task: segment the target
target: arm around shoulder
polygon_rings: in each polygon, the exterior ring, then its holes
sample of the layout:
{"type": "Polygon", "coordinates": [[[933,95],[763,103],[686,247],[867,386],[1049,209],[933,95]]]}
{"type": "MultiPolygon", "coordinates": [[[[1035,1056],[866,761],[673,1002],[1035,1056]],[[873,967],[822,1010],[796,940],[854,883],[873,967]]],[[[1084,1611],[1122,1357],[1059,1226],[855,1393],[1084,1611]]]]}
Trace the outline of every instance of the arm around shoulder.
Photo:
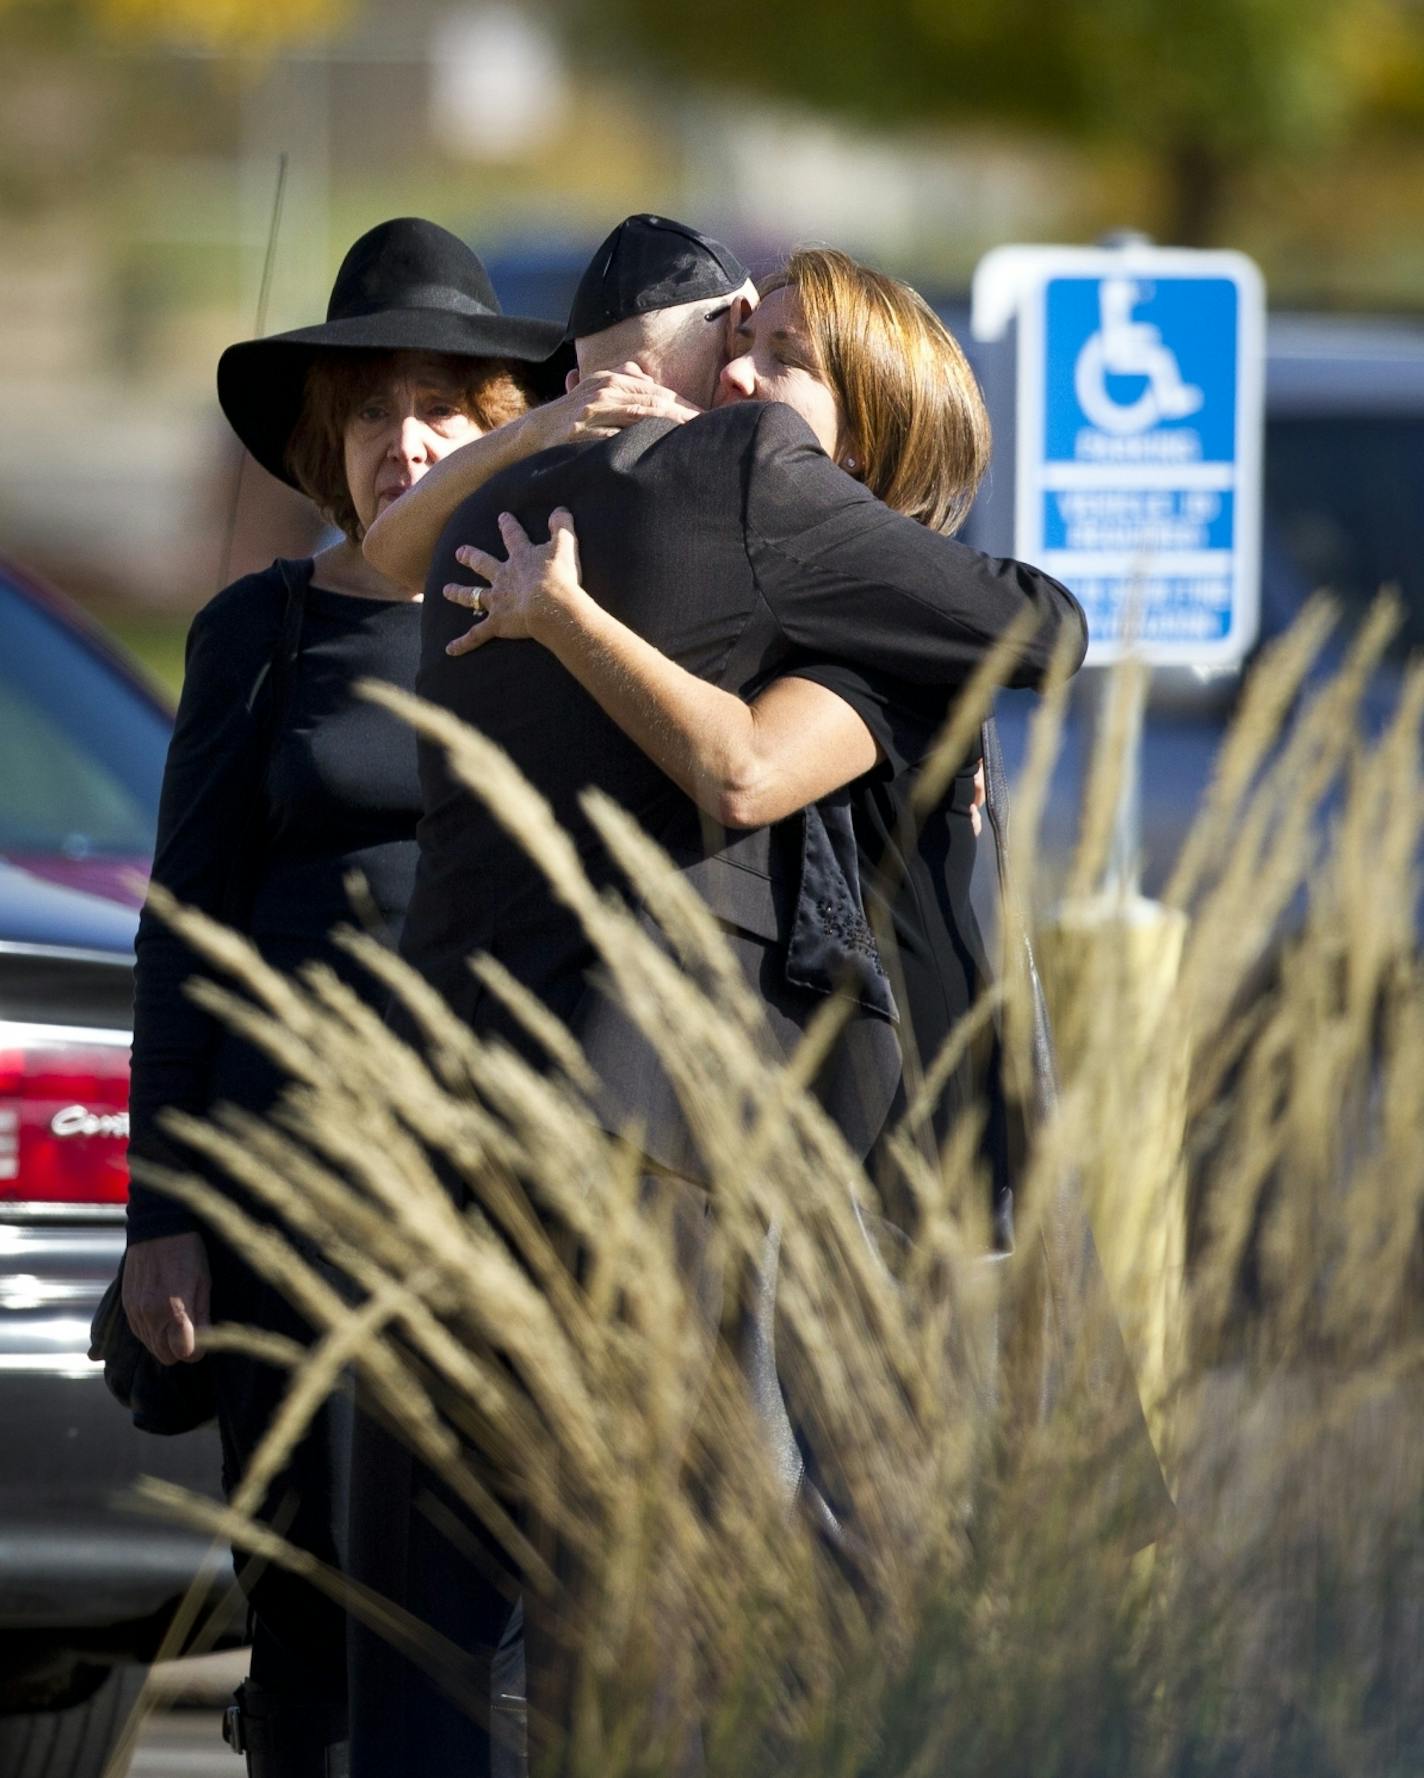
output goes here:
{"type": "Polygon", "coordinates": [[[443,531],[461,503],[498,473],[555,445],[585,443],[604,438],[643,419],[688,420],[699,412],[671,390],[659,386],[631,361],[617,370],[602,370],[582,379],[560,397],[466,443],[432,465],[417,483],[376,517],[363,540],[363,553],[378,571],[408,590],[421,590],[443,531]]]}
{"type": "Polygon", "coordinates": [[[371,565],[397,585],[412,590],[422,589],[441,533],[461,503],[495,475],[548,447],[548,409],[534,408],[522,416],[467,442],[431,466],[420,480],[379,513],[362,538],[362,552],[371,565]]]}

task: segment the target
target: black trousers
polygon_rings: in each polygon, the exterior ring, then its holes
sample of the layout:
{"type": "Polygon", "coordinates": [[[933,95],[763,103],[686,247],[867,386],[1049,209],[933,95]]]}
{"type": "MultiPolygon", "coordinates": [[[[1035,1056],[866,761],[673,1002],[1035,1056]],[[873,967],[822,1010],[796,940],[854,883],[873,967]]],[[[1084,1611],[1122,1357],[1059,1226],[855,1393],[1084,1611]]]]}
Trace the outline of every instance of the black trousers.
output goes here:
{"type": "Polygon", "coordinates": [[[351,1572],[358,1585],[407,1616],[394,1638],[356,1617],[350,1626],[350,1688],[351,1778],[487,1778],[493,1769],[490,1725],[491,1667],[520,1592],[511,1562],[443,1480],[375,1419],[358,1411],[354,1423],[350,1543],[351,1572]]]}
{"type": "MultiPolygon", "coordinates": [[[[358,1412],[353,1430],[349,1569],[356,1583],[410,1615],[412,1638],[397,1643],[359,1622],[352,1623],[350,1680],[351,1778],[485,1778],[498,1768],[490,1730],[491,1666],[521,1589],[513,1564],[438,1477],[374,1418],[358,1412]]],[[[647,1154],[660,1171],[648,1191],[698,1178],[702,1169],[671,1083],[650,1043],[613,1001],[587,989],[578,1008],[577,1031],[602,1085],[595,1107],[610,1130],[638,1119],[647,1154]]],[[[857,1152],[869,1151],[901,1093],[900,1058],[895,1028],[881,1017],[853,1018],[817,1082],[817,1089],[857,1152]]],[[[728,927],[727,935],[746,977],[766,1005],[772,1053],[792,1050],[823,1000],[815,993],[786,985],[781,947],[755,934],[728,927]]],[[[526,1595],[524,1631],[530,1721],[557,1736],[570,1721],[566,1689],[572,1665],[556,1624],[526,1595]]],[[[580,1582],[567,1547],[544,1548],[562,1587],[577,1591],[580,1582]]],[[[521,1048],[519,1032],[502,1028],[493,1009],[480,1035],[498,1034],[521,1048]]],[[[697,1265],[696,1212],[688,1209],[686,1265],[697,1265]]],[[[457,1202],[465,1195],[462,1181],[449,1180],[457,1202]]],[[[525,1525],[526,1533],[542,1544],[538,1527],[525,1525]]],[[[485,1477],[487,1485],[499,1492],[499,1477],[485,1477]]],[[[390,1023],[404,1030],[398,1009],[390,1023]]]]}
{"type": "MultiPolygon", "coordinates": [[[[248,1601],[252,1638],[251,1676],[273,1726],[276,1755],[263,1769],[275,1778],[325,1778],[344,1764],[347,1704],[347,1615],[338,1601],[283,1568],[238,1550],[233,1565],[248,1601]]],[[[348,1394],[339,1393],[328,1399],[288,1458],[260,1505],[259,1518],[295,1545],[337,1570],[345,1567],[351,1409],[348,1394]]],[[[225,1494],[236,1489],[291,1383],[292,1372],[243,1354],[213,1354],[225,1494]]],[[[234,1254],[210,1241],[213,1322],[256,1326],[309,1344],[312,1329],[284,1297],[234,1254]]]]}

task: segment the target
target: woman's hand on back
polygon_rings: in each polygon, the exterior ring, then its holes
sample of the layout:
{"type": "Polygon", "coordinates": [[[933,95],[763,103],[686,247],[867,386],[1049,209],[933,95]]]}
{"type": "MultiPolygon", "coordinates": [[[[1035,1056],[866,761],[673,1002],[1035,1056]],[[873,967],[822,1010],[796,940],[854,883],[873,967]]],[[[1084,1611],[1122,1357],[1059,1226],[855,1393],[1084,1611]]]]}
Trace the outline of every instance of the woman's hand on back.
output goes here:
{"type": "Polygon", "coordinates": [[[511,514],[500,514],[499,527],[508,554],[505,561],[469,545],[456,550],[456,560],[490,583],[481,589],[453,582],[443,588],[445,599],[482,615],[468,632],[446,645],[447,655],[463,655],[494,639],[545,639],[551,625],[577,618],[579,606],[592,600],[581,584],[577,538],[571,513],[559,508],[549,516],[549,542],[536,546],[511,514]]]}
{"type": "Polygon", "coordinates": [[[531,412],[530,420],[537,424],[544,448],[567,443],[582,443],[610,437],[629,426],[650,418],[670,419],[680,423],[697,416],[702,411],[650,377],[631,360],[616,369],[594,372],[580,379],[563,396],[531,412]]]}

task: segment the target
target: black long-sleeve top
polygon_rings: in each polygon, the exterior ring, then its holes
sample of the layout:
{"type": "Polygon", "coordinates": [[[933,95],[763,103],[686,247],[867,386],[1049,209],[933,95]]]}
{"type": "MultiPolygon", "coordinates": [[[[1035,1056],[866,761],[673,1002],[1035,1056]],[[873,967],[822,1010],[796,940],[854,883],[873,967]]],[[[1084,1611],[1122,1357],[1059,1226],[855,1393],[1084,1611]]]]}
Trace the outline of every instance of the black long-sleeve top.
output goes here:
{"type": "MultiPolygon", "coordinates": [[[[311,958],[327,962],[360,992],[384,999],[362,971],[328,940],[332,926],[353,916],[345,878],[359,870],[391,938],[397,938],[413,884],[419,799],[414,735],[405,725],[352,693],[353,682],[368,675],[407,687],[413,684],[419,650],[420,606],[341,593],[310,584],[312,563],[295,565],[307,581],[300,645],[275,733],[263,714],[264,669],[271,669],[286,601],[285,584],[276,566],[227,587],[195,616],[188,639],[185,677],[161,795],[153,877],[179,899],[247,931],[269,964],[288,972],[311,958]]],[[[283,1083],[266,1059],[195,1006],[183,990],[189,975],[209,972],[161,918],[144,909],[137,936],[130,1148],[133,1155],[193,1165],[191,1156],[178,1157],[158,1126],[158,1113],[169,1105],[200,1114],[225,1101],[260,1110],[270,1105],[283,1083]]],[[[135,1183],[127,1212],[130,1242],[190,1230],[195,1221],[183,1205],[135,1183]]]]}

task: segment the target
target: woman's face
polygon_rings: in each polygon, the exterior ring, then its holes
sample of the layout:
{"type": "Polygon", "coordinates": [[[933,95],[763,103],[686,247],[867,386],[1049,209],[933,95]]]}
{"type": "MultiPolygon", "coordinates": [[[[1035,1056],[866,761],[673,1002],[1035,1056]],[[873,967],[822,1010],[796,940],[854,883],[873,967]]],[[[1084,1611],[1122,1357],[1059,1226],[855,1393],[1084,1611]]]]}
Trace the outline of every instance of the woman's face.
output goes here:
{"type": "Polygon", "coordinates": [[[790,406],[804,418],[827,454],[836,459],[842,447],[844,427],[840,401],[816,367],[816,357],[805,329],[799,294],[785,285],[767,295],[734,331],[734,356],[722,370],[714,406],[742,400],[775,401],[790,406]]]}
{"type": "Polygon", "coordinates": [[[393,358],[388,371],[361,401],[348,420],[344,432],[344,465],[349,494],[363,529],[368,529],[380,512],[421,477],[436,462],[462,444],[482,435],[484,428],[465,409],[467,385],[438,362],[425,361],[417,354],[399,354],[393,358]]]}

